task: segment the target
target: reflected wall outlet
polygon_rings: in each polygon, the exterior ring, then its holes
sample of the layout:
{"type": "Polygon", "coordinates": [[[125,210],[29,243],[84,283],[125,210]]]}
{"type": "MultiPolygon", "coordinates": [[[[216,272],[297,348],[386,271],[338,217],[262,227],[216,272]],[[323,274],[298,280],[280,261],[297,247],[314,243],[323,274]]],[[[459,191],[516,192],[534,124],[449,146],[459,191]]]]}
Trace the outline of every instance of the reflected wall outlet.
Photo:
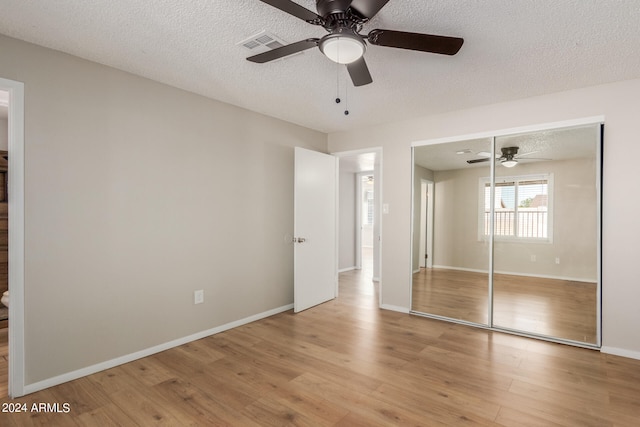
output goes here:
{"type": "Polygon", "coordinates": [[[202,290],[197,290],[195,291],[194,292],[194,304],[200,304],[204,302],[204,291],[202,290]]]}

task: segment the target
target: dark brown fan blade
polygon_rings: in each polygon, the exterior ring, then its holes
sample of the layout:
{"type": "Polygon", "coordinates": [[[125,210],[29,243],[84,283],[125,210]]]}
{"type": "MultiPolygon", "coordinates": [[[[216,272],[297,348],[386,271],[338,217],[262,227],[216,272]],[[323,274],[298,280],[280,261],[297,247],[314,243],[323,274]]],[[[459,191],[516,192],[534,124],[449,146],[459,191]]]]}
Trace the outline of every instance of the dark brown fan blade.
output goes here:
{"type": "Polygon", "coordinates": [[[367,37],[369,42],[375,45],[399,48],[434,53],[450,55],[455,55],[460,49],[464,41],[462,38],[398,31],[377,29],[370,32],[367,37]]]}
{"type": "Polygon", "coordinates": [[[362,17],[371,19],[374,16],[387,4],[389,0],[353,0],[351,4],[351,8],[358,12],[362,17]]]}
{"type": "Polygon", "coordinates": [[[491,159],[489,158],[481,158],[477,159],[467,160],[467,163],[470,164],[478,163],[483,162],[487,162],[491,159]]]}
{"type": "Polygon", "coordinates": [[[363,56],[361,58],[353,62],[346,65],[354,86],[361,86],[369,84],[373,81],[363,56]]]}
{"type": "Polygon", "coordinates": [[[278,59],[303,51],[317,46],[319,39],[315,38],[304,40],[284,46],[259,54],[247,58],[248,61],[259,63],[264,63],[278,59]]]}
{"type": "Polygon", "coordinates": [[[259,0],[298,18],[310,23],[320,25],[323,21],[323,19],[315,13],[294,2],[290,0],[259,0]]]}

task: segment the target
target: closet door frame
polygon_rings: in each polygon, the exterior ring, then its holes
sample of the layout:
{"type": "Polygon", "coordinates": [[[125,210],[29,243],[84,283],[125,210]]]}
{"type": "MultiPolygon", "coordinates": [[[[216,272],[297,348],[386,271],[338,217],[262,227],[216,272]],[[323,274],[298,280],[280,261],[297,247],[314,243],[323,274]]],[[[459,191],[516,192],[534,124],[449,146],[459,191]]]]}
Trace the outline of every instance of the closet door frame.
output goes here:
{"type": "MultiPolygon", "coordinates": [[[[491,138],[491,156],[495,159],[495,152],[496,138],[518,134],[591,125],[599,125],[599,137],[596,149],[596,177],[597,235],[597,272],[596,295],[596,342],[592,343],[538,334],[494,325],[493,317],[494,305],[493,301],[494,291],[494,221],[490,221],[489,256],[489,267],[487,316],[488,320],[487,325],[448,317],[415,311],[411,308],[410,313],[425,317],[473,326],[478,328],[491,330],[553,342],[594,349],[600,349],[602,342],[602,170],[604,125],[605,123],[604,116],[593,116],[579,119],[545,123],[520,127],[441,138],[415,141],[411,144],[412,171],[412,196],[414,193],[414,149],[418,147],[468,140],[491,138]]],[[[495,200],[495,162],[490,162],[491,200],[491,218],[494,218],[495,200]]],[[[413,216],[413,197],[411,196],[412,204],[411,211],[413,216]]],[[[411,259],[413,259],[413,243],[411,249],[411,259]]],[[[413,217],[411,223],[413,237],[413,217]]]]}

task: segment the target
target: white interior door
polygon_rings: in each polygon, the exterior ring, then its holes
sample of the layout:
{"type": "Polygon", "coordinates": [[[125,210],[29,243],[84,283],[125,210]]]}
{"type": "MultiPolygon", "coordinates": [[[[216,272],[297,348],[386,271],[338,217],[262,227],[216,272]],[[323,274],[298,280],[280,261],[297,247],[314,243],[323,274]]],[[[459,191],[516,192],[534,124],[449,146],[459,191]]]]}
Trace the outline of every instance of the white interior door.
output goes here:
{"type": "Polygon", "coordinates": [[[294,311],[298,312],[335,298],[337,293],[337,192],[337,157],[296,147],[295,152],[294,217],[294,311]]]}

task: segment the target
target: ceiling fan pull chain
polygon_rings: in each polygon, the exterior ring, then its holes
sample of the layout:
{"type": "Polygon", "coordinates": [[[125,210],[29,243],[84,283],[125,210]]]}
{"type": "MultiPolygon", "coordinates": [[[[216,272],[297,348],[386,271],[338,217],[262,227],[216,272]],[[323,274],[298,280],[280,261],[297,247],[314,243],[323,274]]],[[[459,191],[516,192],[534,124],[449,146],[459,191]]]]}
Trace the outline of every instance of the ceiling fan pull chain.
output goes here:
{"type": "Polygon", "coordinates": [[[348,104],[348,86],[349,85],[345,84],[345,109],[344,113],[346,115],[344,116],[349,115],[348,104]]]}
{"type": "Polygon", "coordinates": [[[335,101],[338,105],[341,101],[339,94],[340,87],[339,83],[340,77],[340,70],[339,65],[340,64],[336,63],[336,97],[335,101]]]}

